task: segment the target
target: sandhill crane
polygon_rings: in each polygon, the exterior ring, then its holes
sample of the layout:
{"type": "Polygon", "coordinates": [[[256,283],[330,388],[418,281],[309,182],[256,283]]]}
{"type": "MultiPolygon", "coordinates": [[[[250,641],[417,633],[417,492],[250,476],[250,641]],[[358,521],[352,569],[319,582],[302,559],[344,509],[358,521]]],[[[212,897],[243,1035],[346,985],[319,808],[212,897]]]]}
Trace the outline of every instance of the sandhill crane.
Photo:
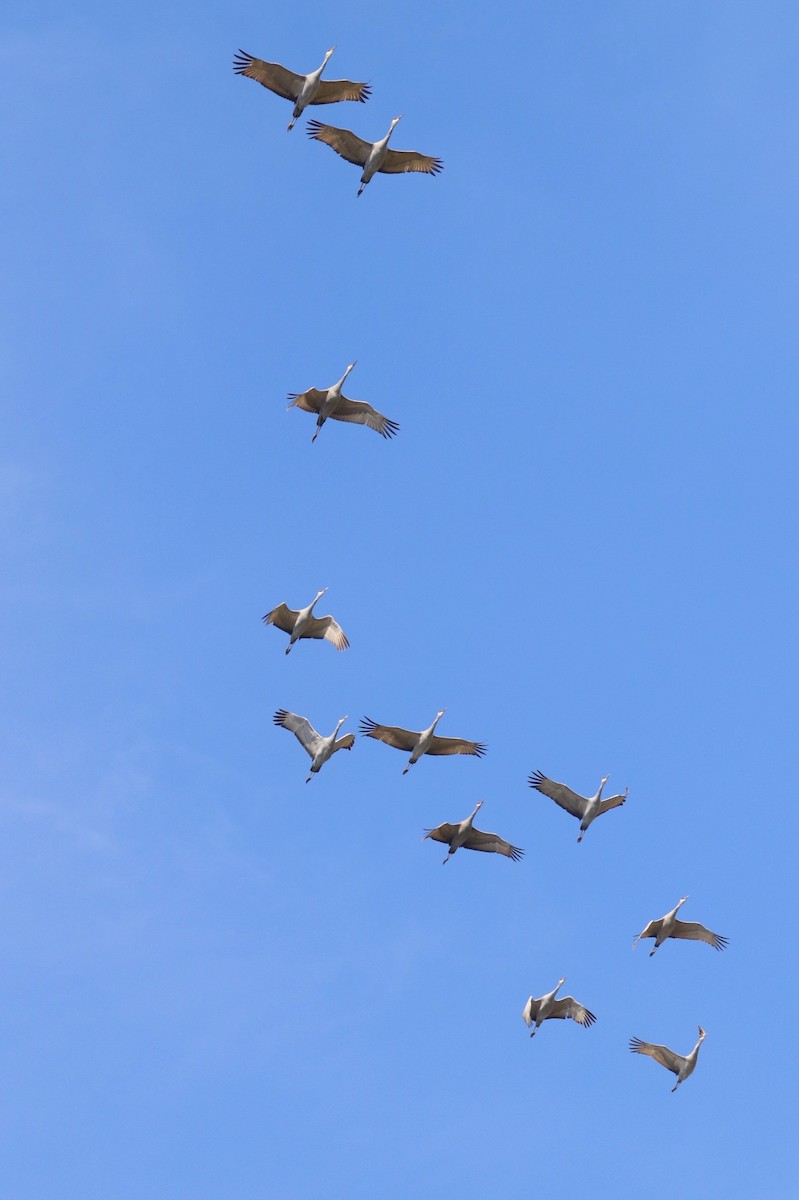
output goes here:
{"type": "Polygon", "coordinates": [[[393,437],[399,430],[399,424],[385,417],[366,402],[350,400],[343,395],[341,390],[346,379],[356,363],[349,364],[342,378],[329,388],[320,390],[313,387],[300,394],[288,393],[289,404],[287,410],[295,406],[302,410],[317,414],[317,427],[311,439],[313,443],[327,418],[365,425],[387,438],[393,437]]]}
{"type": "Polygon", "coordinates": [[[672,1072],[677,1075],[677,1082],[670,1091],[675,1092],[681,1083],[691,1075],[695,1068],[700,1047],[706,1036],[705,1030],[699,1025],[699,1038],[693,1050],[686,1056],[679,1055],[663,1045],[652,1044],[641,1040],[635,1037],[631,1038],[629,1045],[632,1052],[649,1056],[672,1072]]]}
{"type": "Polygon", "coordinates": [[[371,87],[367,83],[338,80],[321,81],[321,76],[336,47],[334,46],[326,51],[323,62],[317,70],[307,75],[296,74],[279,64],[265,61],[240,50],[234,57],[234,72],[254,80],[278,95],[294,102],[294,109],[288,132],[292,129],[297,119],[308,105],[326,104],[342,101],[355,101],[364,102],[370,97],[371,87]]]}
{"type": "Polygon", "coordinates": [[[377,172],[391,174],[413,172],[435,175],[444,169],[442,159],[410,151],[388,150],[388,142],[397,124],[403,118],[401,114],[392,119],[388,132],[384,138],[374,143],[363,140],[350,131],[324,124],[314,119],[308,121],[307,130],[309,137],[327,144],[346,160],[363,168],[358,196],[377,172]]]}
{"type": "Polygon", "coordinates": [[[310,773],[305,782],[309,782],[312,777],[336,751],[343,749],[351,749],[355,741],[355,735],[350,733],[337,740],[337,733],[348,717],[342,717],[331,735],[323,738],[304,717],[280,708],[274,715],[273,720],[276,725],[287,729],[294,733],[300,743],[312,759],[310,773]]]}
{"type": "Polygon", "coordinates": [[[457,738],[446,738],[435,735],[436,725],[445,713],[447,709],[439,711],[431,726],[420,732],[413,732],[397,727],[381,725],[366,717],[362,719],[359,730],[362,735],[371,737],[393,747],[410,753],[410,758],[402,773],[406,774],[422,755],[470,755],[481,757],[487,749],[484,744],[457,738]]]}
{"type": "Polygon", "coordinates": [[[284,602],[261,618],[265,625],[272,625],[290,634],[290,642],[284,653],[289,654],[296,641],[307,638],[319,639],[324,638],[333,644],[337,650],[342,651],[349,647],[349,642],[340,626],[331,615],[320,617],[314,616],[312,611],[315,605],[328,589],[324,588],[319,591],[311,604],[300,610],[291,610],[284,602]]]}
{"type": "Polygon", "coordinates": [[[538,770],[529,775],[529,785],[555,801],[560,807],[581,820],[580,831],[577,841],[579,843],[591,823],[599,816],[611,809],[624,804],[629,792],[628,788],[623,795],[616,795],[601,801],[601,794],[609,776],[604,776],[594,797],[585,797],[574,792],[567,786],[549,779],[538,770]]]}
{"type": "Polygon", "coordinates": [[[516,861],[520,860],[524,853],[522,849],[512,845],[494,833],[479,831],[473,827],[473,820],[484,801],[478,801],[470,816],[458,824],[443,823],[434,829],[426,830],[422,840],[429,838],[449,845],[449,852],[443,861],[445,865],[460,847],[478,851],[500,853],[516,861]]]}
{"type": "Polygon", "coordinates": [[[677,913],[689,897],[683,896],[676,907],[660,919],[651,921],[633,942],[633,949],[643,938],[655,938],[655,945],[648,956],[653,956],[661,944],[669,938],[704,941],[718,951],[725,949],[728,943],[728,939],[709,930],[701,924],[694,922],[685,922],[677,919],[677,913]]]}
{"type": "Polygon", "coordinates": [[[528,1026],[533,1026],[530,1036],[533,1037],[544,1020],[551,1018],[570,1018],[582,1026],[588,1028],[595,1022],[596,1016],[571,996],[556,999],[557,992],[566,980],[563,976],[554,990],[538,999],[530,996],[522,1012],[522,1017],[528,1026]]]}

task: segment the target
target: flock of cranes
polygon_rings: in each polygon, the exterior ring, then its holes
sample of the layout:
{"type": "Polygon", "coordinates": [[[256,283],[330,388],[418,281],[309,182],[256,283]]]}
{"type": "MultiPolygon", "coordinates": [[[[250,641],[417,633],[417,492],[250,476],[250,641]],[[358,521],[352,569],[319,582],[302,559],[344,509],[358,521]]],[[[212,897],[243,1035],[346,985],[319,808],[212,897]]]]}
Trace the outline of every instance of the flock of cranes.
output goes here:
{"type": "MultiPolygon", "coordinates": [[[[335,46],[326,51],[322,65],[304,76],[241,51],[234,56],[234,70],[294,104],[288,131],[308,106],[350,101],[364,103],[372,92],[368,82],[321,79],[335,46]]],[[[388,143],[402,115],[394,117],[384,138],[369,143],[350,131],[311,119],[307,126],[308,136],[331,147],[342,158],[362,168],[358,197],[376,173],[393,174],[413,172],[436,175],[444,168],[441,159],[412,151],[391,150],[388,143]]],[[[389,439],[399,431],[399,425],[365,403],[347,398],[342,390],[356,363],[352,362],[332,387],[288,394],[289,405],[317,416],[312,443],[328,419],[364,425],[389,439]]],[[[441,709],[429,727],[417,732],[362,717],[359,733],[409,755],[403,775],[424,756],[466,755],[481,758],[487,751],[485,743],[438,735],[435,729],[447,710],[441,709]]],[[[263,622],[290,635],[286,655],[302,639],[325,639],[341,652],[350,646],[346,634],[332,615],[317,617],[312,610],[328,589],[322,588],[307,607],[295,610],[282,603],[263,616],[263,622]]],[[[625,804],[630,790],[602,799],[609,776],[604,776],[593,796],[585,796],[535,770],[529,777],[529,785],[580,821],[578,844],[597,817],[625,804]]],[[[484,802],[478,800],[469,816],[456,823],[445,822],[424,832],[423,838],[447,845],[444,866],[460,848],[498,854],[518,863],[525,851],[497,834],[477,829],[473,823],[484,802]]],[[[355,734],[338,735],[348,716],[341,717],[329,736],[319,734],[308,718],[281,708],[274,713],[274,724],[293,733],[312,761],[306,784],[338,750],[354,748],[355,734]]],[[[569,1019],[587,1029],[596,1022],[595,1014],[571,996],[557,997],[566,977],[562,977],[554,989],[539,998],[530,995],[521,1014],[533,1037],[543,1022],[549,1019],[569,1019]]],[[[688,897],[683,896],[674,909],[659,919],[650,921],[633,942],[633,949],[641,939],[654,939],[650,958],[667,939],[703,941],[718,951],[726,947],[727,939],[696,922],[681,921],[677,915],[688,897]]],[[[631,1038],[631,1051],[648,1056],[678,1076],[675,1089],[693,1073],[706,1032],[700,1025],[698,1042],[686,1057],[662,1045],[631,1038]]]]}

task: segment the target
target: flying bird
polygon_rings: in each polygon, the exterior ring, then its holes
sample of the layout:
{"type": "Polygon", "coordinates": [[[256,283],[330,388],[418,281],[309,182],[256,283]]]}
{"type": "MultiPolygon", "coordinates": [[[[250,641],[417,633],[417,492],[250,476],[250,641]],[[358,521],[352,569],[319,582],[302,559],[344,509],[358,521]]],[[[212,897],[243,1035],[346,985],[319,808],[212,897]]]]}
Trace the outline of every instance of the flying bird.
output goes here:
{"type": "Polygon", "coordinates": [[[402,118],[402,114],[392,119],[388,132],[384,138],[374,143],[363,140],[350,131],[321,123],[314,119],[309,120],[307,130],[309,137],[328,145],[347,161],[363,168],[358,196],[376,173],[394,174],[413,172],[437,175],[444,167],[441,159],[410,151],[397,151],[388,149],[388,142],[397,124],[402,118]]]}
{"type": "Polygon", "coordinates": [[[343,749],[351,750],[356,737],[351,733],[337,739],[338,732],[347,717],[342,717],[331,735],[325,738],[317,732],[306,718],[280,708],[273,716],[274,724],[293,732],[312,760],[310,772],[305,782],[309,782],[312,777],[336,751],[343,749]]]}
{"type": "Polygon", "coordinates": [[[426,830],[422,840],[429,838],[449,845],[449,851],[443,862],[445,865],[460,847],[478,851],[500,853],[518,862],[525,852],[493,833],[488,833],[475,829],[472,823],[484,801],[478,801],[471,815],[458,824],[443,823],[434,829],[426,830]]]}
{"type": "Polygon", "coordinates": [[[522,1017],[528,1026],[533,1026],[530,1036],[533,1037],[544,1020],[552,1018],[571,1019],[582,1026],[588,1028],[595,1022],[596,1016],[572,997],[556,998],[556,994],[565,981],[563,976],[554,990],[538,999],[530,996],[522,1012],[522,1017]]]}
{"type": "Polygon", "coordinates": [[[234,72],[254,80],[278,95],[295,103],[288,131],[292,129],[297,119],[307,106],[347,101],[365,102],[371,94],[370,84],[345,80],[334,80],[322,81],[321,76],[336,47],[334,46],[326,51],[322,65],[315,71],[307,75],[296,74],[279,64],[265,61],[240,50],[234,57],[234,72]]]}
{"type": "Polygon", "coordinates": [[[311,604],[300,610],[291,610],[284,602],[262,617],[265,625],[273,625],[290,635],[290,642],[284,653],[289,654],[296,641],[307,638],[319,639],[324,638],[333,644],[337,650],[342,651],[349,647],[349,642],[340,626],[331,615],[317,617],[312,614],[315,605],[328,589],[324,588],[319,591],[311,604]]]}
{"type": "Polygon", "coordinates": [[[362,718],[359,731],[363,735],[373,738],[395,748],[410,753],[410,758],[402,773],[406,774],[415,763],[425,754],[436,755],[470,755],[482,757],[487,748],[484,744],[457,738],[446,738],[435,735],[436,725],[445,713],[446,709],[438,712],[431,726],[420,732],[412,732],[399,727],[395,727],[379,724],[367,717],[362,718]]]}
{"type": "Polygon", "coordinates": [[[685,922],[677,919],[678,912],[689,897],[683,896],[676,907],[660,919],[651,921],[633,942],[633,949],[643,938],[655,938],[655,945],[648,956],[653,956],[662,943],[669,938],[704,941],[718,951],[725,949],[728,943],[728,939],[709,930],[698,922],[685,922]]]}
{"type": "Polygon", "coordinates": [[[631,1039],[629,1045],[632,1052],[649,1056],[672,1072],[677,1075],[677,1082],[670,1091],[675,1092],[680,1084],[691,1075],[695,1068],[700,1047],[706,1036],[705,1030],[699,1025],[699,1038],[693,1050],[686,1056],[679,1055],[665,1046],[645,1042],[635,1037],[631,1039]]]}
{"type": "Polygon", "coordinates": [[[328,389],[311,388],[302,393],[288,393],[289,402],[287,411],[294,406],[317,415],[317,427],[311,439],[313,443],[326,420],[330,418],[341,421],[365,425],[387,438],[393,437],[399,430],[399,424],[385,417],[370,405],[364,402],[351,400],[345,397],[341,390],[349,374],[357,363],[349,364],[342,378],[328,389]]]}
{"type": "Polygon", "coordinates": [[[596,818],[609,810],[624,804],[630,790],[628,788],[623,795],[618,795],[602,800],[601,795],[609,776],[604,776],[594,797],[585,797],[573,791],[567,786],[549,779],[538,770],[529,775],[529,785],[555,801],[559,806],[581,821],[578,843],[582,840],[583,836],[590,825],[596,818]]]}

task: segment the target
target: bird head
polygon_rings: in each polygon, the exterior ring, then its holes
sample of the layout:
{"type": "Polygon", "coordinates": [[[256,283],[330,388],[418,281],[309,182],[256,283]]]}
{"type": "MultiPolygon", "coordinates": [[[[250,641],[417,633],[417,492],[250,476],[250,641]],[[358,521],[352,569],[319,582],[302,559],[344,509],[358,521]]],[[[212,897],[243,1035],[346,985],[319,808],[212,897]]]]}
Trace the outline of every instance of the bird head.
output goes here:
{"type": "Polygon", "coordinates": [[[678,908],[680,907],[686,902],[689,897],[686,895],[679,900],[678,908]]]}
{"type": "Polygon", "coordinates": [[[483,806],[484,802],[483,800],[479,800],[478,802],[477,800],[475,807],[477,811],[479,809],[483,806]]]}
{"type": "Polygon", "coordinates": [[[436,719],[438,720],[442,718],[445,714],[447,710],[446,707],[445,709],[438,711],[437,714],[436,719]]]}
{"type": "Polygon", "coordinates": [[[706,1031],[700,1026],[698,1026],[698,1029],[700,1040],[704,1040],[706,1036],[706,1031]]]}
{"type": "Polygon", "coordinates": [[[336,45],[335,44],[325,52],[325,62],[328,61],[336,49],[336,45]]]}
{"type": "Polygon", "coordinates": [[[608,781],[610,777],[611,776],[607,775],[602,778],[601,783],[601,785],[603,788],[608,781]]]}
{"type": "Polygon", "coordinates": [[[556,991],[557,990],[561,987],[562,987],[565,982],[567,977],[563,977],[559,980],[556,991]]]}
{"type": "Polygon", "coordinates": [[[354,367],[357,363],[357,360],[352,361],[346,368],[345,377],[352,371],[354,367]]]}
{"type": "Polygon", "coordinates": [[[392,131],[402,118],[403,119],[404,114],[400,114],[393,118],[391,122],[392,131]]]}

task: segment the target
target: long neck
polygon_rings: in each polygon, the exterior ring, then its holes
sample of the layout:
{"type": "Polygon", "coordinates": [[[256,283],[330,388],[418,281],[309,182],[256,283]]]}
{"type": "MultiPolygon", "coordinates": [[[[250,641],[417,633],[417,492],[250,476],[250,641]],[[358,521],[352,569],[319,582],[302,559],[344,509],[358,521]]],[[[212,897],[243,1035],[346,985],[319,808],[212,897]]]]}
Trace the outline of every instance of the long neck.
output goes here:
{"type": "Polygon", "coordinates": [[[312,611],[316,604],[325,592],[320,590],[316,596],[309,607],[309,611],[312,611]]]}
{"type": "Polygon", "coordinates": [[[471,814],[467,819],[467,825],[471,826],[475,817],[481,806],[478,802],[471,814]]]}

